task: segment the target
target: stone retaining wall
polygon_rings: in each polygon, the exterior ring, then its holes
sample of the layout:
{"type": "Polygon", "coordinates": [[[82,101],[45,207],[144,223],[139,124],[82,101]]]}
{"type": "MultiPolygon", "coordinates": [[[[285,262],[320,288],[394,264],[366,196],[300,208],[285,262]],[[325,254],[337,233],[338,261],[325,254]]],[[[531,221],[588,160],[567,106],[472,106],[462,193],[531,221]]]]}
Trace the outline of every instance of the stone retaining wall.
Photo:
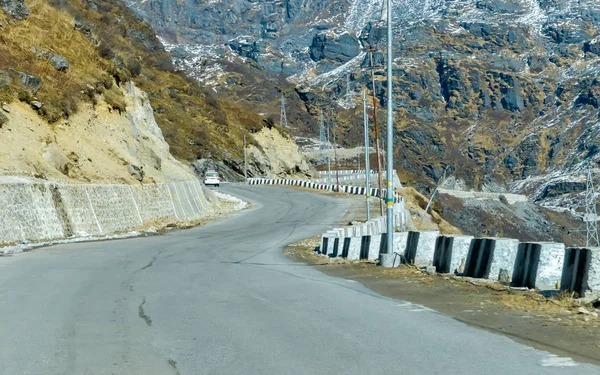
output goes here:
{"type": "Polygon", "coordinates": [[[99,236],[135,230],[153,222],[188,222],[200,219],[209,213],[210,206],[199,181],[193,180],[154,184],[125,185],[93,184],[68,184],[17,177],[0,177],[0,245],[30,241],[41,241],[80,236],[99,236]]]}

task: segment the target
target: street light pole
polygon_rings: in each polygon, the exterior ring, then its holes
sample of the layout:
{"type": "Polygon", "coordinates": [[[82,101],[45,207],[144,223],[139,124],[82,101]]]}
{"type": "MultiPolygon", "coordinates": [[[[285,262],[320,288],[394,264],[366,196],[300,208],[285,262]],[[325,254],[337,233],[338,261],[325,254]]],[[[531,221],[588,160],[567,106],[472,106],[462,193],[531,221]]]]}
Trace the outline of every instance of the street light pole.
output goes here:
{"type": "Polygon", "coordinates": [[[365,163],[365,174],[366,196],[366,209],[367,221],[371,220],[370,219],[370,175],[369,144],[368,123],[367,106],[366,91],[363,91],[363,109],[364,113],[363,117],[364,123],[364,131],[365,163]]]}
{"type": "Polygon", "coordinates": [[[392,0],[387,0],[387,15],[388,19],[387,28],[387,113],[387,166],[386,170],[387,176],[387,196],[386,200],[387,208],[387,254],[393,254],[394,220],[394,200],[393,177],[393,92],[392,94],[393,86],[392,76],[393,60],[393,52],[392,7],[392,0]]]}
{"type": "Polygon", "coordinates": [[[247,152],[246,139],[246,135],[244,135],[244,178],[245,178],[244,182],[246,185],[248,181],[247,178],[247,152]]]}

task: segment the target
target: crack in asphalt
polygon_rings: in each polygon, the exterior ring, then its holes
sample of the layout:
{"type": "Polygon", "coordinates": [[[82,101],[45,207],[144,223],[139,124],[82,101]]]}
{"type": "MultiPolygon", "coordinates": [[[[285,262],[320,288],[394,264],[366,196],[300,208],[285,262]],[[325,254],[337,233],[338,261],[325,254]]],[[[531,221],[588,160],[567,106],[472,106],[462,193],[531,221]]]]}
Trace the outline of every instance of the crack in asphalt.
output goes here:
{"type": "Polygon", "coordinates": [[[175,375],[181,375],[177,367],[177,362],[174,360],[170,358],[167,358],[169,364],[174,370],[175,371],[175,375]]]}
{"type": "Polygon", "coordinates": [[[136,271],[136,272],[140,272],[140,271],[144,270],[153,266],[153,264],[157,258],[160,253],[154,256],[148,264],[136,271]]]}
{"type": "Polygon", "coordinates": [[[152,326],[152,319],[147,315],[146,314],[143,307],[146,302],[146,298],[144,296],[142,303],[139,305],[138,310],[138,316],[145,321],[146,325],[150,327],[152,326]]]}

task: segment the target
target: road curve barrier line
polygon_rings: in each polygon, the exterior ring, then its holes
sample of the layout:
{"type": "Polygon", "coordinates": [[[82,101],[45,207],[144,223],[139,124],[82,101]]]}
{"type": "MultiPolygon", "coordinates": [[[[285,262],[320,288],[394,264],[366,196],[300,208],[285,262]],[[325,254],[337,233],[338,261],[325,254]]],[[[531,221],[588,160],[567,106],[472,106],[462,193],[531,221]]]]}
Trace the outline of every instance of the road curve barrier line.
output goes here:
{"type": "Polygon", "coordinates": [[[185,196],[185,202],[187,202],[187,205],[189,209],[187,212],[188,212],[188,220],[195,220],[196,218],[194,207],[187,191],[184,185],[183,185],[179,182],[176,183],[177,188],[179,191],[183,190],[183,194],[181,194],[185,196]]]}
{"type": "Polygon", "coordinates": [[[200,200],[197,192],[189,185],[194,183],[191,181],[184,181],[184,183],[190,193],[191,198],[197,208],[199,213],[199,217],[203,217],[205,213],[203,208],[201,204],[200,205],[200,200]]]}
{"type": "Polygon", "coordinates": [[[185,189],[189,194],[190,200],[194,205],[197,211],[197,216],[198,218],[202,216],[202,209],[200,206],[196,196],[194,196],[193,192],[190,188],[188,181],[182,181],[183,186],[185,189]]]}

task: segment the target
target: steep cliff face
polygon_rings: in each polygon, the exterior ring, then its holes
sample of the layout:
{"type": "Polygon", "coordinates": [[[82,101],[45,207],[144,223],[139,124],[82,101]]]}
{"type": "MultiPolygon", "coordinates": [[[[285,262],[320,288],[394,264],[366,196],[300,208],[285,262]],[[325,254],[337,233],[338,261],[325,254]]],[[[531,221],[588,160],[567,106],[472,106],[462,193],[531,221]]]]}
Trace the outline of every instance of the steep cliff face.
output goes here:
{"type": "MultiPolygon", "coordinates": [[[[417,184],[428,184],[440,178],[446,169],[471,189],[507,189],[509,183],[533,176],[577,174],[589,165],[597,165],[600,55],[600,10],[596,0],[456,0],[404,0],[394,2],[394,103],[396,110],[397,166],[406,181],[417,184]]],[[[187,68],[201,81],[256,104],[269,103],[265,111],[275,114],[277,96],[271,91],[282,91],[289,97],[290,111],[300,134],[316,134],[315,120],[319,107],[334,107],[340,132],[348,145],[356,144],[360,139],[359,92],[365,88],[376,95],[381,106],[386,106],[386,83],[382,68],[385,62],[385,13],[381,1],[307,1],[301,0],[267,1],[228,0],[220,1],[162,0],[128,0],[129,4],[156,26],[181,67],[187,68]],[[273,90],[260,87],[249,97],[243,96],[245,84],[252,81],[273,82],[273,90]],[[373,88],[369,75],[369,48],[373,51],[376,81],[373,88]]],[[[545,177],[539,188],[544,189],[551,177],[545,177]]],[[[512,188],[522,191],[523,184],[514,184],[512,188]]]]}

